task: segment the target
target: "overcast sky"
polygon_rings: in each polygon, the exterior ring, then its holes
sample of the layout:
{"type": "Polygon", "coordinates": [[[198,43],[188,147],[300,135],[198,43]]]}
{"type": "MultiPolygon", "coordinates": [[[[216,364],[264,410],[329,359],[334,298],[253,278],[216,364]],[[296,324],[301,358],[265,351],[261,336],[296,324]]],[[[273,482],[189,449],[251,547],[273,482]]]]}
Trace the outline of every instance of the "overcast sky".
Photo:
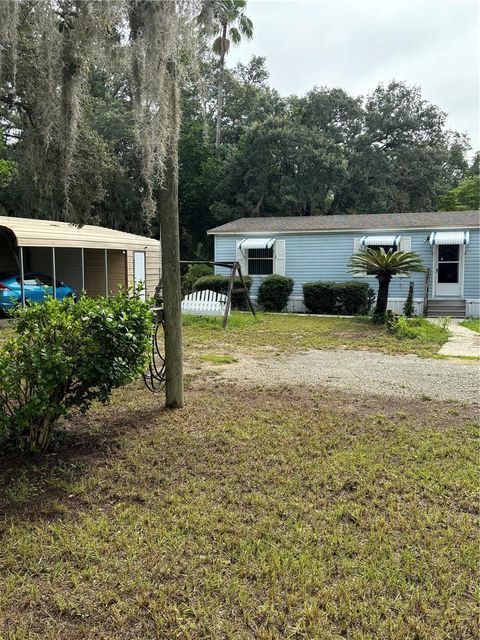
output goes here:
{"type": "Polygon", "coordinates": [[[379,82],[387,82],[393,78],[420,86],[424,97],[448,113],[448,126],[469,135],[474,149],[479,149],[479,3],[475,0],[249,0],[247,13],[254,23],[255,32],[254,41],[243,43],[229,53],[229,67],[239,61],[247,62],[253,54],[266,56],[272,84],[281,94],[302,94],[314,86],[342,87],[354,95],[364,95],[374,89],[379,82]]]}

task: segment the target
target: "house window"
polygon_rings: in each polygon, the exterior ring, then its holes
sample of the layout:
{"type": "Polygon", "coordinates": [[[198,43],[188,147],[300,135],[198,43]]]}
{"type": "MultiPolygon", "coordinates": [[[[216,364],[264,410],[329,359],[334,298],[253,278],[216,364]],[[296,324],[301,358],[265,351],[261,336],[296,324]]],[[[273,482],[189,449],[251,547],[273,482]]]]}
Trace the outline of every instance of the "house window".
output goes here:
{"type": "Polygon", "coordinates": [[[248,249],[247,262],[248,260],[248,275],[273,275],[273,262],[274,258],[273,251],[273,246],[272,248],[248,249]]]}

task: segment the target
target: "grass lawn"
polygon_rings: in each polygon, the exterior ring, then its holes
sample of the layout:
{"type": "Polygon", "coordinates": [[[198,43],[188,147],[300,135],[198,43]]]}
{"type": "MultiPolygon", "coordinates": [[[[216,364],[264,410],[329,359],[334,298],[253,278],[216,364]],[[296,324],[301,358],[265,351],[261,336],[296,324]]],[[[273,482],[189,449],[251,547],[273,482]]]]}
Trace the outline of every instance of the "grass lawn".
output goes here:
{"type": "Polygon", "coordinates": [[[408,321],[411,326],[411,336],[398,336],[390,332],[383,326],[375,325],[365,318],[316,317],[291,314],[259,314],[257,320],[250,314],[236,312],[230,317],[227,329],[223,331],[221,319],[213,317],[184,316],[184,332],[187,351],[211,351],[213,347],[220,345],[226,350],[267,348],[279,352],[298,350],[347,348],[348,349],[369,349],[392,354],[413,353],[423,357],[434,356],[448,337],[449,333],[439,326],[421,318],[414,318],[408,321]]]}
{"type": "Polygon", "coordinates": [[[469,329],[478,333],[480,333],[480,319],[475,319],[471,318],[461,322],[460,325],[461,325],[469,329]]]}
{"type": "Polygon", "coordinates": [[[478,450],[473,408],[460,405],[393,399],[359,398],[335,392],[321,394],[301,389],[245,390],[228,385],[203,388],[195,381],[185,408],[174,412],[161,409],[161,400],[136,384],[116,394],[112,404],[74,422],[76,431],[67,436],[61,452],[27,464],[7,456],[0,460],[2,546],[0,550],[0,637],[10,640],[97,639],[107,640],[160,639],[218,640],[337,639],[464,639],[476,637],[478,610],[475,595],[479,555],[477,522],[478,450]]]}
{"type": "MultiPolygon", "coordinates": [[[[171,412],[162,408],[163,396],[150,395],[139,381],[117,392],[109,405],[70,420],[60,448],[41,459],[21,459],[7,453],[0,454],[0,639],[5,640],[278,640],[289,639],[342,640],[458,640],[477,637],[478,602],[475,598],[478,569],[478,430],[475,407],[452,403],[350,395],[339,391],[313,391],[300,387],[267,389],[238,387],[192,371],[185,409],[171,412]]],[[[265,315],[257,321],[247,314],[233,314],[228,331],[221,331],[219,319],[185,318],[186,354],[207,366],[234,363],[237,350],[282,352],[309,348],[360,347],[395,353],[434,354],[448,334],[423,320],[411,322],[412,337],[402,339],[362,320],[265,315]]]]}
{"type": "MultiPolygon", "coordinates": [[[[197,316],[183,316],[186,354],[201,354],[202,358],[221,365],[229,355],[219,356],[211,352],[220,346],[225,350],[251,350],[266,349],[276,352],[315,349],[368,349],[393,354],[412,353],[424,357],[434,356],[448,337],[448,332],[423,318],[414,318],[408,321],[411,326],[410,335],[398,335],[388,332],[384,326],[375,325],[365,318],[315,317],[307,315],[283,314],[258,314],[256,319],[249,313],[234,312],[231,316],[226,330],[222,330],[222,318],[197,316]]],[[[0,344],[13,334],[12,325],[4,323],[0,327],[0,344]]]]}

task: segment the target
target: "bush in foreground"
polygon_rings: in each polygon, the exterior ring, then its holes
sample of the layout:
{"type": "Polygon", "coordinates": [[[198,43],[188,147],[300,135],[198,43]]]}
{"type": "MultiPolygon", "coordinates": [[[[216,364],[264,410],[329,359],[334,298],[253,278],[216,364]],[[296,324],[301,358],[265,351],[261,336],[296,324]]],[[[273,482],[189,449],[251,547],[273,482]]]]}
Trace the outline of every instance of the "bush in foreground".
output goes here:
{"type": "Polygon", "coordinates": [[[152,316],[147,304],[141,298],[124,293],[110,300],[82,297],[77,304],[70,298],[60,301],[51,299],[17,312],[16,335],[4,344],[0,352],[0,434],[14,449],[39,453],[48,447],[57,428],[59,418],[67,416],[75,409],[86,412],[93,401],[107,402],[112,390],[129,382],[140,374],[147,362],[152,328],[152,316]]]}
{"type": "Polygon", "coordinates": [[[312,313],[317,313],[349,315],[361,315],[369,312],[372,301],[373,292],[368,283],[350,281],[339,283],[328,281],[317,281],[303,284],[304,302],[306,307],[312,313]]]}
{"type": "Polygon", "coordinates": [[[267,311],[275,311],[280,312],[284,310],[288,302],[289,297],[292,292],[294,283],[292,279],[281,275],[273,275],[265,278],[262,282],[259,288],[257,299],[260,306],[267,311]]]}

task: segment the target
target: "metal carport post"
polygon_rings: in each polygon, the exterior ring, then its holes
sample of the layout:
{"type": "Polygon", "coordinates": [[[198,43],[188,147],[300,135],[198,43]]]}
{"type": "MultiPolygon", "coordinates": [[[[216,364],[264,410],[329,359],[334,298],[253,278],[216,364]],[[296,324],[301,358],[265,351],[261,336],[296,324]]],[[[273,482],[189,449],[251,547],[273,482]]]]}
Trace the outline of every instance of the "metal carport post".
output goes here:
{"type": "Polygon", "coordinates": [[[85,290],[85,258],[84,253],[85,251],[83,247],[81,250],[81,294],[83,294],[85,290]]]}
{"type": "Polygon", "coordinates": [[[53,293],[53,297],[55,300],[57,296],[56,285],[56,262],[55,247],[52,247],[52,267],[53,293]]]}
{"type": "Polygon", "coordinates": [[[23,247],[21,246],[19,247],[20,267],[20,276],[21,298],[21,305],[23,309],[25,306],[25,299],[24,276],[24,266],[23,247]]]}
{"type": "Polygon", "coordinates": [[[108,279],[108,251],[106,248],[104,251],[105,277],[105,297],[107,298],[109,297],[108,288],[109,284],[108,279]]]}

